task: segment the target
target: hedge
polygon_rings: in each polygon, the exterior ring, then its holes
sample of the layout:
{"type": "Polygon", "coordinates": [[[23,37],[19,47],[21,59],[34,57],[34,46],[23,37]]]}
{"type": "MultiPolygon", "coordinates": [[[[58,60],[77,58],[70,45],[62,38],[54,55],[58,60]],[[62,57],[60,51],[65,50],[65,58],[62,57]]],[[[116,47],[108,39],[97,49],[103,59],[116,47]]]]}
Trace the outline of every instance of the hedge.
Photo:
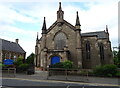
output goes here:
{"type": "Polygon", "coordinates": [[[93,73],[97,76],[107,76],[111,77],[116,75],[118,71],[117,70],[117,66],[112,64],[106,64],[108,65],[96,66],[98,67],[94,68],[93,73]]]}

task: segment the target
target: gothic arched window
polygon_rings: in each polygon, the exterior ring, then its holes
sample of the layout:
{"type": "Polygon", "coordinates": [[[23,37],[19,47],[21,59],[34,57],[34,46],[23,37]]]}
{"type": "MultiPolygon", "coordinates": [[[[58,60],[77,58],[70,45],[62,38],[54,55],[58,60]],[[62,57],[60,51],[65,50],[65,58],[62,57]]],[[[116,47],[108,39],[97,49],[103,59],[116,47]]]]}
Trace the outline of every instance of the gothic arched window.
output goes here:
{"type": "Polygon", "coordinates": [[[103,60],[104,60],[104,47],[103,43],[100,43],[99,45],[100,55],[100,59],[103,60]]]}
{"type": "Polygon", "coordinates": [[[86,43],[86,59],[90,59],[90,42],[88,40],[86,43]]]}
{"type": "Polygon", "coordinates": [[[64,49],[64,46],[66,46],[66,39],[67,39],[65,34],[61,32],[59,33],[55,36],[55,41],[54,39],[55,43],[55,49],[64,49]]]}

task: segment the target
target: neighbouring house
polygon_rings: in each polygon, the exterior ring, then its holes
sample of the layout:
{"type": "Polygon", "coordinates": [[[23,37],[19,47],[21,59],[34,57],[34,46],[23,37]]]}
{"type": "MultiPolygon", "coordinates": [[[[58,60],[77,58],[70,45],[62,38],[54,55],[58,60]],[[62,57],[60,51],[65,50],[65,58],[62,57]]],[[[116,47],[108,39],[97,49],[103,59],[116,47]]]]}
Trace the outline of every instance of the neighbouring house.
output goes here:
{"type": "Polygon", "coordinates": [[[16,61],[19,56],[23,57],[23,61],[25,61],[25,59],[26,53],[23,49],[19,44],[18,41],[19,43],[19,39],[16,39],[15,42],[13,42],[6,40],[0,38],[0,62],[1,62],[6,59],[11,59],[15,61],[16,61]]]}
{"type": "Polygon", "coordinates": [[[78,68],[87,69],[91,69],[95,67],[96,65],[111,64],[113,63],[112,56],[111,43],[109,39],[109,35],[108,28],[106,25],[105,30],[103,28],[103,31],[91,32],[85,33],[81,33],[82,30],[85,30],[80,28],[82,27],[81,26],[78,13],[77,11],[76,17],[76,21],[75,26],[64,20],[64,11],[62,10],[61,3],[59,3],[59,8],[57,12],[57,19],[48,29],[46,26],[46,21],[44,16],[44,20],[42,30],[42,37],[40,38],[38,38],[38,33],[37,35],[35,49],[35,63],[36,67],[40,67],[44,69],[48,68],[51,65],[56,63],[66,61],[64,60],[69,60],[73,62],[78,68]]]}

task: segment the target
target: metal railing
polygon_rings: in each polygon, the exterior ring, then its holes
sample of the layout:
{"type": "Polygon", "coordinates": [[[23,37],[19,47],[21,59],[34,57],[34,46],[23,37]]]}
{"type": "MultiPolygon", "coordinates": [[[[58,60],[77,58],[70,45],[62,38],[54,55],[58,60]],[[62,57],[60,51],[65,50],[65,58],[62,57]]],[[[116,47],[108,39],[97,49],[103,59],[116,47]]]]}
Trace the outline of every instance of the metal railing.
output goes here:
{"type": "Polygon", "coordinates": [[[8,74],[5,76],[9,76],[10,78],[11,74],[14,78],[16,75],[16,68],[2,68],[2,76],[4,76],[4,74],[8,74]]]}
{"type": "Polygon", "coordinates": [[[57,76],[55,77],[60,76],[64,76],[66,80],[69,80],[70,77],[76,77],[74,76],[79,77],[81,78],[79,79],[84,79],[88,80],[89,71],[88,73],[89,70],[87,69],[72,69],[58,68],[48,68],[48,77],[47,78],[54,76],[57,76]]]}

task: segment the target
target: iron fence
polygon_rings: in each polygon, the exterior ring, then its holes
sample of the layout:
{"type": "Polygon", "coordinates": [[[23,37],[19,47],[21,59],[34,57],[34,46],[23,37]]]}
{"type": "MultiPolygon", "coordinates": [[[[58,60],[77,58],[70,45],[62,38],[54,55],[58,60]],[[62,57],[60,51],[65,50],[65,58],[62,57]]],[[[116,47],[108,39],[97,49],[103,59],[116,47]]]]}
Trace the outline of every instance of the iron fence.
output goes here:
{"type": "Polygon", "coordinates": [[[15,77],[16,75],[16,68],[2,68],[2,75],[3,77],[6,76],[12,77],[10,76],[15,77]]]}
{"type": "Polygon", "coordinates": [[[91,70],[87,69],[72,69],[58,68],[48,68],[48,77],[46,78],[52,77],[53,77],[53,76],[58,78],[63,77],[67,80],[73,79],[77,78],[75,79],[78,79],[78,81],[82,81],[80,80],[84,81],[82,80],[87,81],[88,80],[89,72],[91,70]]]}

